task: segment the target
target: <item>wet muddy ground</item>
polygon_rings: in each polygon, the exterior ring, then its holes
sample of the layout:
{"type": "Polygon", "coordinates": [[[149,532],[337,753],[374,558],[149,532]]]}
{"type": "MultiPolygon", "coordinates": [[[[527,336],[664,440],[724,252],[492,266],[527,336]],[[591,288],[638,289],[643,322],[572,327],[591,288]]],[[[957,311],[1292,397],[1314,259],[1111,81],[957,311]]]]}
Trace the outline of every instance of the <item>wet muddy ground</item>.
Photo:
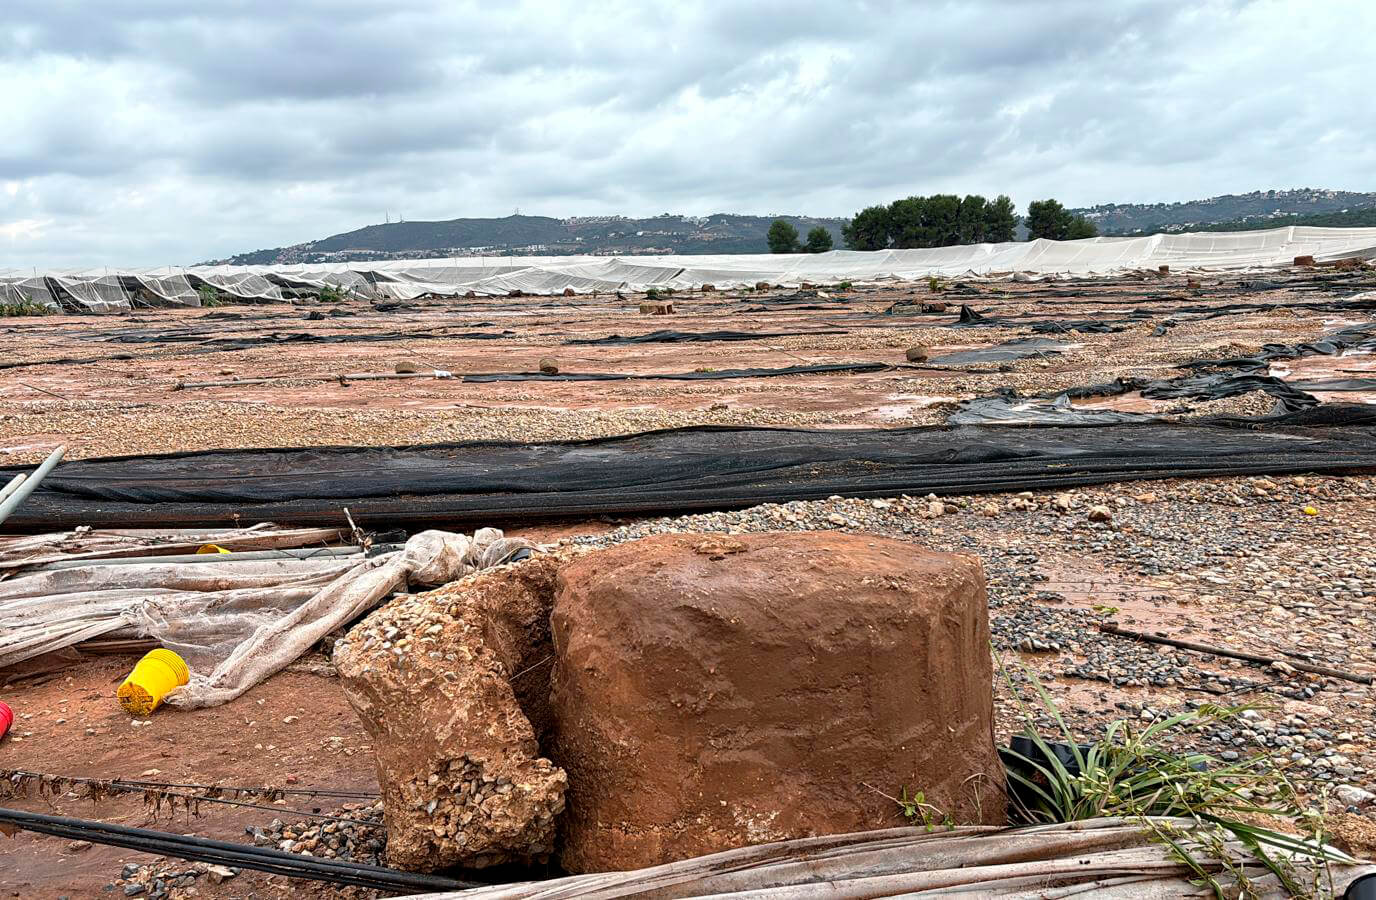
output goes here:
{"type": "MultiPolygon", "coordinates": [[[[429,299],[386,313],[359,299],[330,307],[310,304],[137,311],[129,316],[0,319],[0,464],[33,463],[61,442],[72,457],[236,447],[565,439],[707,423],[811,427],[892,427],[943,423],[956,402],[1010,387],[1030,396],[1125,376],[1169,378],[1184,360],[1250,354],[1265,344],[1310,341],[1344,325],[1376,319],[1376,309],[1304,309],[1303,304],[1340,304],[1376,287],[1376,273],[1309,271],[1257,275],[1142,277],[1089,282],[970,282],[933,294],[923,285],[858,286],[783,303],[752,293],[676,294],[673,316],[641,316],[639,297],[429,299]],[[339,380],[341,374],[394,372],[399,363],[461,374],[533,372],[547,356],[564,372],[647,374],[875,361],[895,367],[882,372],[720,380],[472,383],[459,379],[339,380]],[[1045,335],[1074,345],[1061,354],[956,368],[910,367],[905,351],[919,345],[932,357],[1027,337],[1038,320],[1115,322],[1124,331],[1045,335]],[[591,345],[567,342],[662,330],[808,333],[728,342],[591,345]],[[219,341],[295,334],[370,341],[289,340],[227,351],[219,341]],[[961,303],[1005,324],[957,329],[961,303]],[[903,301],[947,303],[945,313],[885,314],[903,301]],[[188,387],[187,382],[274,378],[273,383],[188,387]],[[1208,317],[1208,311],[1247,302],[1268,307],[1208,317]]],[[[1009,663],[1020,659],[1046,679],[1078,732],[1090,736],[1105,720],[1222,697],[1255,703],[1286,733],[1219,739],[1218,747],[1280,747],[1303,755],[1305,778],[1376,788],[1376,697],[1368,685],[1283,673],[1101,635],[1097,622],[1343,665],[1357,673],[1375,672],[1376,492],[1369,477],[1223,480],[1134,484],[1077,491],[1063,511],[1052,494],[952,498],[953,511],[931,519],[922,498],[789,504],[681,519],[563,523],[522,530],[537,541],[609,542],[661,530],[835,529],[896,535],[936,548],[979,554],[989,574],[996,646],[1009,663]],[[1109,521],[1090,521],[1089,509],[1107,506],[1109,521]]],[[[0,685],[17,716],[12,735],[0,743],[0,767],[69,775],[367,791],[377,784],[367,740],[334,678],[299,670],[280,674],[227,706],[192,712],[162,710],[135,727],[112,699],[134,656],[99,656],[0,685]]],[[[0,885],[17,897],[104,896],[125,862],[149,862],[141,854],[20,833],[0,840],[0,885]]],[[[334,803],[297,798],[270,811],[203,807],[201,816],[152,819],[137,796],[103,800],[29,796],[5,804],[242,841],[244,828],[334,803]]],[[[332,895],[331,890],[245,873],[218,886],[197,880],[200,897],[332,895]]],[[[1271,374],[1311,380],[1376,371],[1371,354],[1277,362],[1271,374]]],[[[1082,404],[1167,414],[1191,403],[1126,395],[1082,404]]],[[[1020,726],[1006,687],[1000,683],[1000,737],[1020,726]]],[[[1376,403],[1373,394],[1320,393],[1325,402],[1376,403]]]]}

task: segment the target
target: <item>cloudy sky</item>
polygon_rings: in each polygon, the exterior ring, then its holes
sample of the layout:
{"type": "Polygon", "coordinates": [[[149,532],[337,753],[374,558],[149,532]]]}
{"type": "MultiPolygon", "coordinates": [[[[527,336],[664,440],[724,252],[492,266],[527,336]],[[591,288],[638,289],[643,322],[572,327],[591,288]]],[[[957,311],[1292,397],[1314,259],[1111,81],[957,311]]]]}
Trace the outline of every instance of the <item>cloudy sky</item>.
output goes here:
{"type": "Polygon", "coordinates": [[[932,191],[1008,193],[1019,203],[1052,195],[1071,205],[1188,199],[1263,188],[1308,186],[1375,191],[1376,3],[1110,0],[969,0],[955,4],[827,1],[462,3],[449,0],[138,0],[4,0],[0,33],[0,267],[185,264],[253,249],[296,243],[382,221],[387,211],[414,220],[523,213],[553,215],[741,212],[846,215],[865,205],[932,191]]]}

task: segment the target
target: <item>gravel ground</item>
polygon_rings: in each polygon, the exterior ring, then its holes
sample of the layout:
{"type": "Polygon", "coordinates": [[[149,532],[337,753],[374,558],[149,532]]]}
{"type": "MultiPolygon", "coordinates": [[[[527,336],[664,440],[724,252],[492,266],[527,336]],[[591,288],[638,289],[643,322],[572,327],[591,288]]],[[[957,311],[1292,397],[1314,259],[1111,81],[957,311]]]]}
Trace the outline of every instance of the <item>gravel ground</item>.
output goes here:
{"type": "MultiPolygon", "coordinates": [[[[1298,343],[1372,315],[1369,311],[1326,313],[1285,307],[1205,319],[1171,314],[1175,325],[1155,336],[1158,316],[1115,333],[1057,335],[1073,346],[1060,355],[955,370],[907,369],[875,376],[801,377],[709,382],[523,383],[472,385],[423,380],[324,385],[303,376],[342,371],[389,371],[398,358],[413,358],[457,371],[523,371],[551,352],[568,370],[681,372],[695,369],[866,360],[902,363],[905,349],[920,344],[935,355],[1029,336],[1027,325],[948,328],[962,302],[991,315],[1079,319],[1112,318],[1134,309],[1231,302],[1294,303],[1344,297],[1371,286],[1372,275],[1304,272],[1205,278],[1198,288],[1175,276],[1048,284],[975,283],[950,286],[944,316],[882,316],[894,301],[932,299],[924,287],[862,286],[836,311],[749,313],[729,294],[677,296],[673,321],[640,319],[604,297],[529,311],[504,298],[473,302],[461,311],[473,330],[517,329],[520,337],[486,342],[423,334],[459,324],[453,302],[422,302],[402,313],[378,314],[362,303],[352,318],[303,323],[303,310],[277,306],[238,311],[142,311],[129,321],[139,327],[212,326],[233,332],[415,330],[394,344],[289,344],[207,355],[196,344],[109,344],[91,340],[94,332],[130,323],[70,317],[14,322],[0,329],[0,464],[33,463],[62,441],[72,457],[269,446],[392,445],[446,441],[578,439],[697,424],[827,427],[941,424],[955,402],[1010,387],[1027,397],[1118,377],[1175,377],[1182,361],[1249,354],[1267,343],[1298,343]],[[844,335],[801,335],[742,343],[567,347],[567,339],[663,329],[848,330],[844,335]],[[173,392],[177,380],[263,374],[299,376],[274,387],[173,392]],[[97,363],[4,368],[3,363],[96,357],[97,363]]],[[[1333,788],[1332,810],[1376,853],[1376,690],[1370,685],[1151,644],[1100,632],[1101,623],[1376,675],[1376,478],[1296,477],[1143,482],[1056,493],[784,503],[738,511],[639,521],[566,541],[599,546],[661,532],[843,531],[900,537],[935,549],[978,554],[988,578],[994,649],[1009,677],[995,683],[999,740],[1024,727],[1010,685],[1024,684],[1023,665],[1047,687],[1079,739],[1094,737],[1113,719],[1149,720],[1206,703],[1249,704],[1238,722],[1209,730],[1203,748],[1224,757],[1274,752],[1312,792],[1333,788]]],[[[277,822],[250,828],[248,838],[294,851],[379,860],[376,837],[277,822]]],[[[1190,418],[1270,412],[1271,397],[1251,394],[1213,402],[1147,401],[1129,396],[1091,403],[1190,418]]],[[[145,896],[188,896],[212,876],[202,868],[174,862],[124,873],[113,894],[141,885],[145,896]]]]}
{"type": "MultiPolygon", "coordinates": [[[[1284,307],[1196,320],[1169,310],[1192,304],[1309,302],[1352,295],[1372,277],[1311,272],[1204,279],[1197,289],[1175,276],[1048,284],[976,283],[952,285],[942,297],[951,307],[940,315],[886,316],[881,312],[897,300],[931,300],[924,286],[857,286],[835,310],[742,313],[743,300],[724,293],[675,296],[680,312],[669,321],[633,315],[614,297],[584,298],[549,309],[533,298],[422,302],[403,312],[379,313],[363,302],[352,303],[349,318],[303,323],[303,310],[281,305],[230,310],[142,310],[126,318],[56,317],[17,320],[0,328],[0,463],[39,462],[56,443],[68,443],[70,457],[264,446],[384,445],[477,439],[543,440],[592,437],[698,424],[806,427],[879,427],[943,423],[952,403],[1011,387],[1027,397],[1123,376],[1172,377],[1181,361],[1251,353],[1266,343],[1308,341],[1363,313],[1339,316],[1284,307]],[[1058,335],[1073,347],[1049,358],[947,370],[907,369],[876,376],[805,376],[708,382],[514,383],[480,385],[430,380],[321,383],[294,376],[390,370],[402,358],[455,371],[529,371],[543,355],[557,355],[566,371],[678,372],[739,366],[777,367],[812,362],[873,361],[902,364],[906,348],[918,345],[936,353],[986,346],[1029,335],[1027,319],[1115,318],[1139,307],[1162,310],[1162,317],[1125,324],[1121,333],[1058,335]],[[307,330],[324,337],[383,331],[400,335],[393,343],[292,343],[210,354],[201,342],[108,343],[132,328],[247,336],[307,330]],[[641,333],[664,326],[689,331],[725,329],[770,331],[844,329],[846,334],[809,334],[729,344],[648,344],[608,347],[566,346],[567,339],[641,333]],[[275,385],[175,391],[181,380],[265,376],[285,378],[275,385]],[[961,303],[1020,322],[990,327],[950,328],[961,303]],[[457,335],[507,328],[514,334],[500,340],[473,340],[457,335]],[[5,368],[29,360],[98,360],[5,368]],[[1152,332],[1167,317],[1178,323],[1159,336],[1152,332]]],[[[1125,397],[1094,404],[1138,403],[1143,411],[1185,416],[1256,412],[1264,402],[1250,396],[1211,403],[1151,402],[1125,397]]]]}

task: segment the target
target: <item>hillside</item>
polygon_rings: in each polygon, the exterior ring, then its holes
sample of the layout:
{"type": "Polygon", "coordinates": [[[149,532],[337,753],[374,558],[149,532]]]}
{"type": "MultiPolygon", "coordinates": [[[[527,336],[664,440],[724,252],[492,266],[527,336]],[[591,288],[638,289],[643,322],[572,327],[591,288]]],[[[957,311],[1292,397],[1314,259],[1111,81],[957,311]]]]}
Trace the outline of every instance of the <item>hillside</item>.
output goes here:
{"type": "MultiPolygon", "coordinates": [[[[360,261],[373,259],[489,255],[563,255],[738,254],[768,252],[766,233],[775,217],[719,214],[699,218],[667,214],[641,220],[618,216],[558,218],[518,215],[499,218],[475,218],[378,224],[292,246],[254,251],[211,262],[252,265],[360,261]]],[[[1164,232],[1249,230],[1283,225],[1362,226],[1376,225],[1376,194],[1307,188],[1256,192],[1175,203],[1141,204],[1107,204],[1071,210],[1093,221],[1103,235],[1128,235],[1164,232]]],[[[819,225],[831,232],[835,248],[844,247],[840,229],[849,219],[782,216],[803,234],[819,225]]]]}
{"type": "Polygon", "coordinates": [[[1338,212],[1309,215],[1290,214],[1271,217],[1242,219],[1205,225],[1175,226],[1164,226],[1137,232],[1141,234],[1168,233],[1177,233],[1185,231],[1218,232],[1248,231],[1290,226],[1341,227],[1376,227],[1376,205],[1363,208],[1346,210],[1338,212]]]}
{"type": "MultiPolygon", "coordinates": [[[[557,255],[580,254],[607,255],[751,253],[768,252],[766,234],[775,217],[717,214],[705,217],[689,217],[666,214],[648,219],[633,219],[616,216],[556,218],[516,215],[500,218],[465,218],[442,221],[378,224],[291,247],[260,250],[235,256],[222,261],[238,265],[354,261],[380,257],[413,258],[454,255],[557,255]]],[[[828,229],[836,247],[842,246],[841,227],[847,219],[782,216],[803,234],[819,225],[828,229]]]]}
{"type": "Polygon", "coordinates": [[[1164,231],[1226,230],[1207,226],[1237,227],[1242,222],[1249,229],[1296,223],[1276,220],[1294,216],[1309,216],[1376,207],[1376,194],[1319,189],[1303,188],[1292,190],[1259,191],[1237,195],[1224,195],[1201,200],[1172,203],[1144,204],[1104,204],[1072,211],[1095,222],[1102,234],[1140,234],[1164,231]]]}

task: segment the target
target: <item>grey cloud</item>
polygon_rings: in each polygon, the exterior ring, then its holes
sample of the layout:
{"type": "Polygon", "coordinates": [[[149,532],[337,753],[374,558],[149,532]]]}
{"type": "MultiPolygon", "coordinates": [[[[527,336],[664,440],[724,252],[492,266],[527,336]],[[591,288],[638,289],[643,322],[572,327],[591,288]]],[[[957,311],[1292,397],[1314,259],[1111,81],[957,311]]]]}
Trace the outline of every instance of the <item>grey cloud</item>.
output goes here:
{"type": "Polygon", "coordinates": [[[0,243],[0,265],[182,263],[248,249],[298,242],[380,220],[387,210],[415,219],[531,212],[551,214],[741,211],[840,214],[906,194],[936,190],[1011,194],[1017,202],[1054,195],[1069,203],[1182,199],[1234,190],[1309,185],[1370,190],[1375,152],[1359,116],[1374,72],[1367,46],[1376,16],[1370,4],[1342,0],[1296,13],[1274,2],[972,0],[964,3],[848,2],[808,5],[780,0],[746,3],[453,3],[442,0],[243,0],[206,5],[160,0],[120,5],[10,0],[0,31],[0,110],[9,134],[0,144],[0,222],[47,222],[37,235],[0,243]]]}

